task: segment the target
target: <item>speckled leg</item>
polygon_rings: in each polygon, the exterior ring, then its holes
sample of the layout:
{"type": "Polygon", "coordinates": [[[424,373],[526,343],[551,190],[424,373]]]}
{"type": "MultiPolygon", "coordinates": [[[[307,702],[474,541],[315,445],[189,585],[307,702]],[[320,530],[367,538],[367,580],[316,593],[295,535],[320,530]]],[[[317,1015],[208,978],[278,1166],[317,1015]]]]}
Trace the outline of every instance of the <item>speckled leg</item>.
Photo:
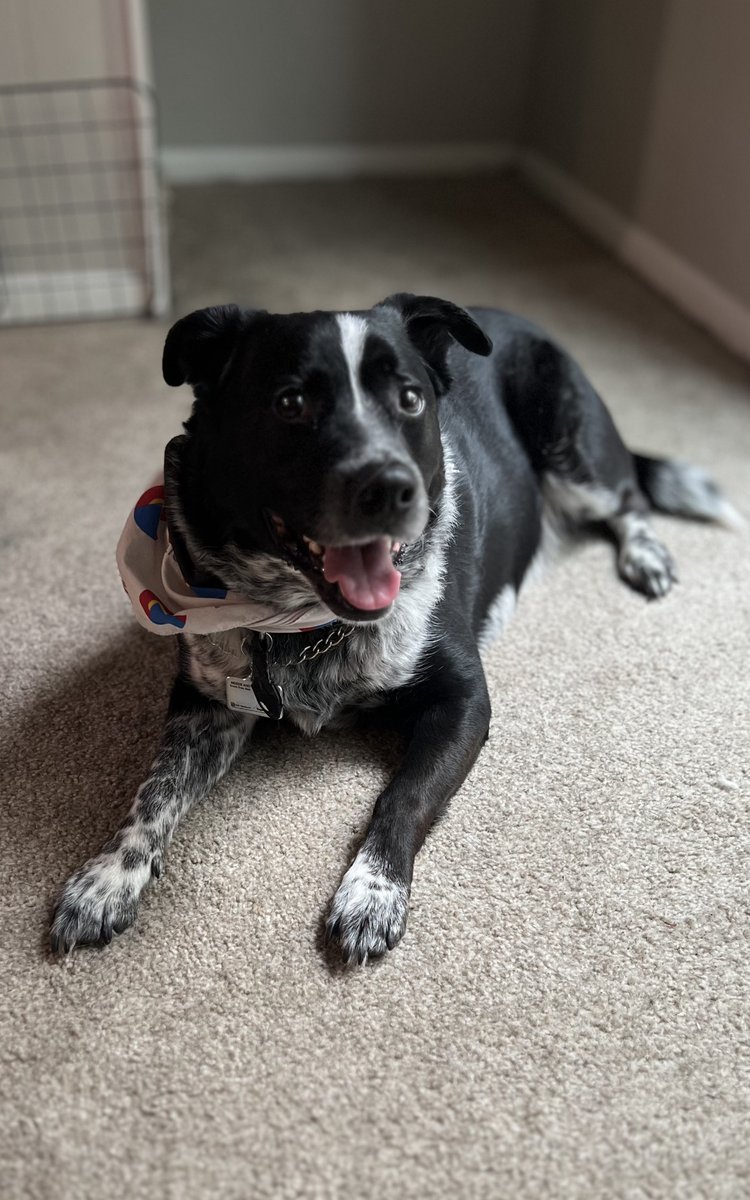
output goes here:
{"type": "Polygon", "coordinates": [[[51,946],[56,953],[67,953],[77,944],[107,942],[134,923],[140,895],[149,880],[161,874],[164,854],[180,819],[196,801],[200,800],[227,771],[249,736],[254,720],[231,712],[221,705],[204,698],[189,684],[178,678],[173,690],[162,743],[151,770],[120,828],[98,854],[73,874],[64,885],[56,906],[51,929],[51,946]]]}

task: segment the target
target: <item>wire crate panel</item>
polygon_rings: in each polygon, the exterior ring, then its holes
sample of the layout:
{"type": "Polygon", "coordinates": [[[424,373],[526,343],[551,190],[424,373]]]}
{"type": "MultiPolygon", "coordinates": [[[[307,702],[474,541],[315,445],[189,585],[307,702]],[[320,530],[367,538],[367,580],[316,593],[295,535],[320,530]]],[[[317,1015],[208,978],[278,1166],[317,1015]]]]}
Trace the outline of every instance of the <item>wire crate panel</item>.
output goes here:
{"type": "Polygon", "coordinates": [[[7,323],[162,313],[168,308],[168,276],[163,208],[156,157],[155,101],[150,89],[127,78],[0,87],[0,322],[7,323]]]}

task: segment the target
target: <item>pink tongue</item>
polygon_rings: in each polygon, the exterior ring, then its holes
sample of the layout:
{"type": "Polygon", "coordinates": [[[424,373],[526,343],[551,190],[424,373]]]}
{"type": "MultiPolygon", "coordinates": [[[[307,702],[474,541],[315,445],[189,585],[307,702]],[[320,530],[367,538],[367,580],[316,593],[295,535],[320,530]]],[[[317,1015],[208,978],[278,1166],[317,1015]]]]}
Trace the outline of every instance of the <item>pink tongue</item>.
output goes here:
{"type": "Polygon", "coordinates": [[[393,602],[400,588],[401,576],[392,563],[389,538],[383,537],[361,546],[325,547],[323,561],[324,576],[328,582],[337,583],[344,598],[353,607],[361,610],[372,611],[385,608],[393,602]]]}

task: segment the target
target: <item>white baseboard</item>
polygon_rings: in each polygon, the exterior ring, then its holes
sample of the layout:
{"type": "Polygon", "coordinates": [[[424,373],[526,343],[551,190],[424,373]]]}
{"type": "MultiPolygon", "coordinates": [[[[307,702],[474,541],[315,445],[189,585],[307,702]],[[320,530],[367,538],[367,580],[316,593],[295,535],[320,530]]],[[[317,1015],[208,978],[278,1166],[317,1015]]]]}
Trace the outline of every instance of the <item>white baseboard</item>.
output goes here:
{"type": "Polygon", "coordinates": [[[522,151],[517,160],[518,170],[531,187],[602,243],[633,270],[666,296],[681,310],[707,328],[728,347],[746,359],[750,359],[750,309],[658,239],[624,217],[616,210],[547,160],[531,151],[522,151]]]}
{"type": "Polygon", "coordinates": [[[167,183],[204,183],[226,181],[257,182],[386,176],[425,176],[443,174],[457,174],[499,169],[509,165],[514,155],[513,147],[504,142],[480,142],[474,143],[357,144],[335,144],[275,146],[232,145],[220,146],[164,146],[161,152],[161,166],[167,183]]]}

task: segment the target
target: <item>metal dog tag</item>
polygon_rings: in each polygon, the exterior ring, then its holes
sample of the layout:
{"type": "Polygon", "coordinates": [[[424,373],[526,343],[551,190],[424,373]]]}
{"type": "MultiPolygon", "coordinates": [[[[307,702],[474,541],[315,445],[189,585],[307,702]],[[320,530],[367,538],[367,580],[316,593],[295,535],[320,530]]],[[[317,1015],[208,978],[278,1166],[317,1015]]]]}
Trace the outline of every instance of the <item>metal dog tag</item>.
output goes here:
{"type": "Polygon", "coordinates": [[[254,682],[252,677],[237,677],[227,676],[226,681],[226,703],[229,710],[279,721],[283,716],[283,696],[281,687],[269,680],[266,687],[260,686],[260,681],[254,682]]]}

